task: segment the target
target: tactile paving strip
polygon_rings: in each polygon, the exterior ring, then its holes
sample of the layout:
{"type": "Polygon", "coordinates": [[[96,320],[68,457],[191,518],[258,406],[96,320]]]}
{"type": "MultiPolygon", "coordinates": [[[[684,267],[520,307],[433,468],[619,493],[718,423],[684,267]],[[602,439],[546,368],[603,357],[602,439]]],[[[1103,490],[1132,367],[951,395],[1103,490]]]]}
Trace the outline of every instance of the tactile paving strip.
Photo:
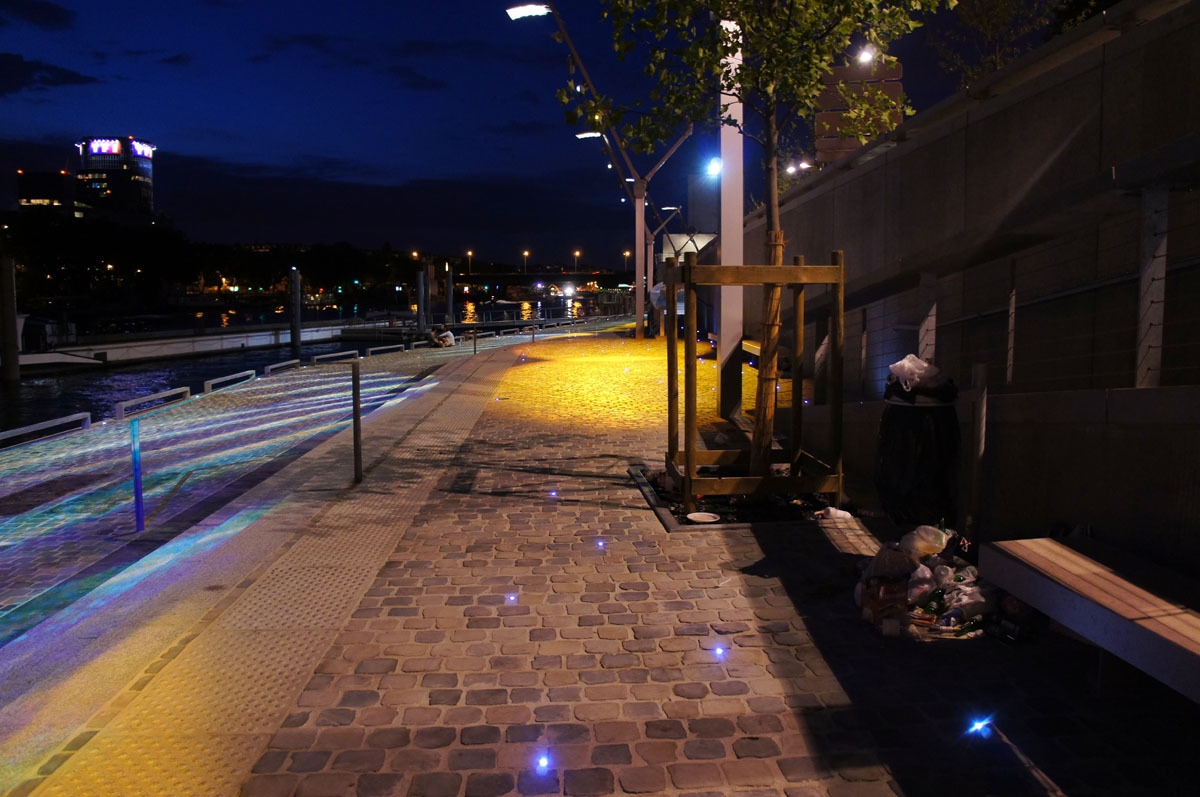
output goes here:
{"type": "Polygon", "coordinates": [[[298,628],[339,628],[355,602],[370,582],[373,575],[367,567],[302,567],[278,566],[273,568],[216,622],[218,628],[265,629],[298,628]]]}
{"type": "Polygon", "coordinates": [[[257,759],[267,736],[164,733],[103,734],[92,740],[36,792],[51,797],[162,797],[207,797],[236,794],[245,775],[257,759]]]}
{"type": "Polygon", "coordinates": [[[303,685],[307,677],[306,670],[314,666],[329,638],[326,630],[256,631],[213,629],[199,637],[183,651],[111,725],[114,731],[137,734],[167,734],[182,727],[197,731],[233,733],[272,733],[278,728],[286,703],[303,685]],[[237,673],[230,672],[229,662],[237,662],[237,673]]]}

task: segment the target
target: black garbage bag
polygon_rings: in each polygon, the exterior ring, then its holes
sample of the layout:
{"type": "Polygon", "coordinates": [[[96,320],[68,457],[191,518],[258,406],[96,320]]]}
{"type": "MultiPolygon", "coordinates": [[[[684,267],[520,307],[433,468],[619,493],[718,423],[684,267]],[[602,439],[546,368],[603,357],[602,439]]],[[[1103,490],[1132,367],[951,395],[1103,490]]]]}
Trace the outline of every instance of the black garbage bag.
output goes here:
{"type": "Polygon", "coordinates": [[[885,394],[886,405],[880,422],[875,474],[875,483],[882,508],[895,523],[936,525],[955,522],[958,479],[960,432],[954,402],[957,397],[957,389],[952,380],[941,380],[931,385],[913,385],[909,391],[893,376],[889,376],[885,394]]]}

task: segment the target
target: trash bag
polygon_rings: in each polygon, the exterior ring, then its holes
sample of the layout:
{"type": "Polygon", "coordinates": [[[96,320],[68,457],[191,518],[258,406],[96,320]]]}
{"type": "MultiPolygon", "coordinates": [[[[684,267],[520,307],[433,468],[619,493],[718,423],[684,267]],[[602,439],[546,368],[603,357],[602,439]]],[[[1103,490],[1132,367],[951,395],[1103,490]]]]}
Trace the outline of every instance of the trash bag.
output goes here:
{"type": "Polygon", "coordinates": [[[923,602],[935,587],[932,573],[928,567],[920,564],[910,577],[908,587],[908,601],[910,605],[923,602]]]}
{"type": "Polygon", "coordinates": [[[899,544],[900,548],[915,561],[924,556],[938,554],[942,552],[950,538],[948,533],[932,526],[922,525],[902,537],[899,544]]]}
{"type": "Polygon", "coordinates": [[[957,388],[939,388],[935,392],[950,399],[946,403],[932,396],[922,396],[919,385],[915,395],[901,391],[897,382],[895,392],[889,387],[884,410],[880,421],[874,479],[881,507],[895,523],[936,524],[944,519],[952,522],[956,515],[960,436],[957,414],[953,403],[957,388]]]}
{"type": "Polygon", "coordinates": [[[874,578],[891,580],[900,579],[908,579],[913,570],[917,567],[916,563],[909,555],[902,551],[897,543],[887,543],[879,550],[866,569],[861,580],[866,581],[874,578]]]}

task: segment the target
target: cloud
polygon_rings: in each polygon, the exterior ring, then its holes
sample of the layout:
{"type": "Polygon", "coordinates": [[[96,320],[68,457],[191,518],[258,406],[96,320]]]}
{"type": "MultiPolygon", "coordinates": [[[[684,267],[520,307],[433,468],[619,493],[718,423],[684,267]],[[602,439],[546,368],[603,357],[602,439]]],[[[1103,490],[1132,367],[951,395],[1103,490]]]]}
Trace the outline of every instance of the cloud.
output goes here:
{"type": "Polygon", "coordinates": [[[254,56],[250,60],[256,63],[261,63],[292,50],[299,50],[317,54],[324,59],[322,66],[354,69],[366,68],[396,79],[403,88],[413,91],[440,91],[448,88],[448,83],[440,78],[432,76],[400,62],[407,58],[398,58],[393,47],[380,48],[361,40],[348,37],[311,33],[288,36],[275,36],[268,39],[264,52],[254,56]]]}
{"type": "Polygon", "coordinates": [[[481,129],[487,132],[504,135],[514,134],[519,135],[532,135],[546,132],[552,130],[561,130],[563,126],[535,120],[519,121],[515,120],[500,124],[481,125],[481,129]]]}
{"type": "Polygon", "coordinates": [[[171,56],[160,59],[159,62],[166,65],[177,66],[184,66],[190,64],[192,60],[192,56],[188,53],[182,52],[171,56]]]}
{"type": "Polygon", "coordinates": [[[425,75],[414,69],[403,65],[396,65],[386,68],[386,73],[397,79],[403,88],[415,91],[438,91],[448,88],[449,84],[442,79],[425,75]]]}
{"type": "Polygon", "coordinates": [[[44,30],[66,30],[72,28],[77,16],[77,12],[46,0],[0,0],[0,28],[16,22],[22,22],[44,30]]]}
{"type": "Polygon", "coordinates": [[[26,60],[23,56],[13,53],[0,53],[0,98],[27,90],[39,91],[54,87],[70,85],[79,85],[100,82],[97,78],[81,74],[65,68],[32,60],[26,60]]]}

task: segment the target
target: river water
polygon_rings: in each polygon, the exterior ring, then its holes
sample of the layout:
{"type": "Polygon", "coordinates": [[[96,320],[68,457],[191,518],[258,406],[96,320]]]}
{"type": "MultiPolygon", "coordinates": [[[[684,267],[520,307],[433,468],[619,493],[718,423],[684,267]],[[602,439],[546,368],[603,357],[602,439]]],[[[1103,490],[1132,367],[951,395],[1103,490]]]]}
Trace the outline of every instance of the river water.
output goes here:
{"type": "MultiPolygon", "coordinates": [[[[180,358],[38,376],[24,376],[17,389],[5,388],[0,395],[0,428],[8,430],[81,412],[91,412],[93,422],[112,417],[114,403],[179,387],[189,387],[193,394],[200,393],[206,380],[253,369],[260,373],[265,366],[292,358],[290,344],[273,348],[233,351],[228,353],[190,358],[180,358]]],[[[343,350],[357,349],[361,355],[372,343],[355,344],[332,341],[324,343],[306,344],[300,348],[303,362],[316,355],[343,350]]]]}

